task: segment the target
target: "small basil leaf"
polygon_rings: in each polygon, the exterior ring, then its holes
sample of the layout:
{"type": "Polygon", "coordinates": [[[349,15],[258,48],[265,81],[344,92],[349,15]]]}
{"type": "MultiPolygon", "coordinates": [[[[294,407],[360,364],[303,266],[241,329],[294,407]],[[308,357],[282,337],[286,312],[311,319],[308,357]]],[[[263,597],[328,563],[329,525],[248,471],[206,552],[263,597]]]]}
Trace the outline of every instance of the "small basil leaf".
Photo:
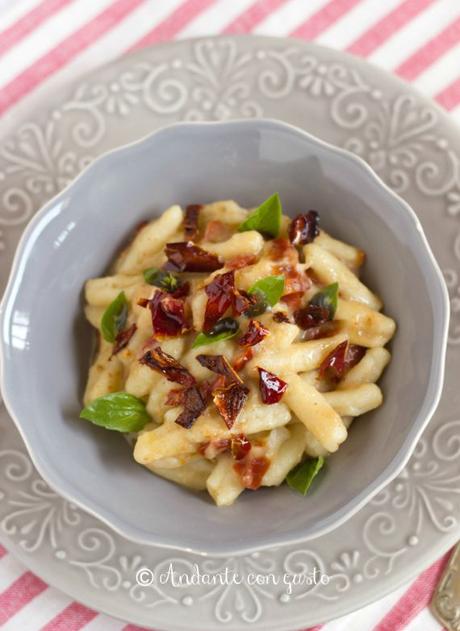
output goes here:
{"type": "Polygon", "coordinates": [[[146,283],[159,287],[165,290],[170,293],[174,292],[180,285],[179,279],[171,272],[163,270],[156,268],[147,268],[143,273],[144,279],[146,283]]]}
{"type": "Polygon", "coordinates": [[[208,333],[200,332],[196,337],[191,348],[195,348],[200,346],[207,345],[223,340],[233,338],[239,331],[239,325],[237,321],[230,317],[220,319],[208,333]]]}
{"type": "Polygon", "coordinates": [[[151,420],[145,408],[144,402],[136,397],[125,392],[116,392],[95,399],[84,408],[80,413],[80,417],[104,428],[122,432],[136,432],[141,430],[151,420]]]}
{"type": "Polygon", "coordinates": [[[273,306],[280,300],[284,290],[284,277],[281,275],[277,275],[273,276],[269,276],[259,280],[249,289],[249,294],[261,293],[265,301],[268,305],[273,306]]]}
{"type": "Polygon", "coordinates": [[[306,460],[295,467],[290,471],[286,477],[286,481],[289,487],[297,491],[303,495],[306,495],[314,479],[324,465],[324,459],[321,455],[320,457],[306,460]]]}
{"type": "Polygon", "coordinates": [[[329,320],[332,320],[334,318],[337,307],[338,299],[338,291],[339,287],[338,283],[334,283],[329,285],[314,295],[309,304],[312,305],[318,306],[327,310],[329,315],[329,320]]]}
{"type": "Polygon", "coordinates": [[[251,212],[243,223],[237,228],[240,232],[244,231],[255,230],[263,234],[276,238],[279,234],[281,225],[282,207],[278,192],[275,193],[266,200],[257,208],[251,212]]]}
{"type": "Polygon", "coordinates": [[[128,314],[128,302],[125,293],[122,291],[105,310],[101,320],[101,331],[105,340],[113,343],[120,332],[124,329],[128,314]]]}

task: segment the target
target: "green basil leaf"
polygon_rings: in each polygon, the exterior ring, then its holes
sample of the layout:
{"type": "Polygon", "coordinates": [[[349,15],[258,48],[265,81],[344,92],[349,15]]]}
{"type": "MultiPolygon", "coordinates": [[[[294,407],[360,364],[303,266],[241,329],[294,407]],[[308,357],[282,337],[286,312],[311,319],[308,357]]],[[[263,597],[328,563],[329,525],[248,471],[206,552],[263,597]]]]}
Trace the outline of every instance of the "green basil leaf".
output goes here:
{"type": "Polygon", "coordinates": [[[249,289],[249,294],[259,293],[263,296],[264,300],[268,305],[273,306],[280,300],[284,290],[284,277],[281,275],[276,275],[272,276],[269,276],[259,280],[249,289]]]}
{"type": "Polygon", "coordinates": [[[114,342],[119,332],[123,330],[125,326],[128,314],[128,302],[124,292],[122,291],[106,309],[101,320],[101,329],[104,339],[109,342],[114,342]]]}
{"type": "Polygon", "coordinates": [[[233,338],[239,331],[239,324],[234,318],[229,317],[219,320],[209,332],[200,332],[196,337],[191,348],[195,348],[200,346],[207,345],[223,340],[233,338]]]}
{"type": "Polygon", "coordinates": [[[84,408],[80,413],[80,417],[104,428],[122,432],[136,432],[141,430],[151,420],[145,408],[144,402],[136,397],[125,392],[116,392],[95,399],[84,408]]]}
{"type": "Polygon", "coordinates": [[[165,290],[170,293],[174,292],[181,284],[178,278],[171,272],[163,270],[156,268],[149,268],[143,271],[144,279],[146,283],[159,287],[165,290]]]}
{"type": "Polygon", "coordinates": [[[314,295],[309,304],[318,306],[324,308],[328,311],[330,321],[334,318],[337,307],[338,301],[338,292],[339,286],[337,282],[327,286],[320,291],[314,295]]]}
{"type": "Polygon", "coordinates": [[[279,235],[281,225],[282,207],[278,192],[275,193],[262,203],[258,208],[251,212],[243,223],[237,228],[241,232],[243,231],[256,230],[265,235],[276,237],[279,235]]]}
{"type": "Polygon", "coordinates": [[[286,481],[289,487],[297,491],[305,496],[307,493],[314,479],[324,465],[324,458],[320,456],[317,458],[311,458],[306,460],[295,467],[290,471],[286,477],[286,481]]]}

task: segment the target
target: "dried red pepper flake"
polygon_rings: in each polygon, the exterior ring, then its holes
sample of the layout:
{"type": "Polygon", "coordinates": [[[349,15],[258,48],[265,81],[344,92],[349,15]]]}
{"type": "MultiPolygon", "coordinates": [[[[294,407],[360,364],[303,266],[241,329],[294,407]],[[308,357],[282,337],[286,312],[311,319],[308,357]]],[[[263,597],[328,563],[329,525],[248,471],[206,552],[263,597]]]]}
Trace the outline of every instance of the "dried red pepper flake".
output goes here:
{"type": "Polygon", "coordinates": [[[215,355],[201,354],[196,356],[196,359],[202,366],[215,373],[223,376],[231,382],[242,383],[242,380],[232,367],[228,360],[223,355],[215,355]]]}
{"type": "Polygon", "coordinates": [[[237,341],[240,346],[253,346],[261,342],[270,332],[267,328],[264,327],[260,321],[251,319],[249,322],[248,328],[245,334],[237,341]]]}
{"type": "Polygon", "coordinates": [[[207,222],[203,237],[204,241],[208,241],[214,243],[222,242],[228,239],[232,236],[233,231],[229,225],[217,220],[207,222]]]}
{"type": "Polygon", "coordinates": [[[337,320],[328,321],[318,325],[307,328],[304,332],[302,336],[302,341],[308,341],[321,338],[328,337],[332,336],[339,332],[342,327],[342,322],[337,320]]]}
{"type": "Polygon", "coordinates": [[[169,292],[169,295],[175,298],[183,298],[188,296],[190,292],[190,282],[186,281],[180,284],[173,292],[169,292]]]}
{"type": "Polygon", "coordinates": [[[223,388],[216,389],[213,393],[213,401],[218,411],[224,420],[228,428],[231,429],[239,414],[248,396],[249,390],[248,388],[240,383],[232,382],[230,385],[223,388]]]}
{"type": "Polygon", "coordinates": [[[317,212],[313,210],[311,210],[306,213],[297,215],[291,222],[289,228],[289,239],[293,245],[299,246],[300,245],[304,245],[312,242],[319,235],[319,216],[317,212]]]}
{"type": "Polygon", "coordinates": [[[253,265],[257,261],[257,257],[253,254],[241,254],[237,256],[236,255],[233,259],[229,259],[225,264],[228,269],[241,269],[249,265],[253,265]]]}
{"type": "Polygon", "coordinates": [[[208,332],[224,314],[234,304],[234,295],[235,287],[233,270],[225,273],[216,275],[205,287],[205,291],[208,298],[205,310],[203,329],[204,332],[208,332]]]}
{"type": "Polygon", "coordinates": [[[204,442],[200,444],[197,449],[198,453],[199,453],[209,459],[213,459],[218,455],[223,453],[229,450],[231,445],[231,439],[227,438],[221,438],[223,439],[218,439],[204,442]]]}
{"type": "Polygon", "coordinates": [[[251,443],[245,434],[239,434],[232,437],[230,447],[233,458],[238,461],[243,460],[251,450],[251,443]]]}
{"type": "Polygon", "coordinates": [[[316,327],[330,320],[330,311],[325,307],[313,304],[308,304],[308,305],[294,312],[293,315],[295,323],[302,329],[306,330],[312,327],[316,327]]]}
{"type": "Polygon", "coordinates": [[[245,313],[250,308],[253,303],[252,297],[246,292],[235,289],[233,299],[233,309],[234,315],[240,315],[245,313]]]}
{"type": "Polygon", "coordinates": [[[278,267],[278,273],[282,274],[285,280],[284,285],[284,295],[299,292],[305,293],[305,291],[311,287],[312,283],[309,277],[304,272],[300,272],[290,265],[283,265],[278,267]]]}
{"type": "Polygon", "coordinates": [[[166,396],[165,405],[174,407],[179,406],[184,404],[185,398],[185,394],[186,388],[173,388],[168,392],[166,396]]]}
{"type": "Polygon", "coordinates": [[[263,403],[269,405],[279,402],[287,388],[287,383],[274,374],[260,367],[257,367],[259,374],[259,387],[261,398],[263,403]]]}
{"type": "Polygon", "coordinates": [[[137,326],[134,322],[130,327],[119,332],[116,337],[112,352],[111,357],[117,354],[127,346],[135,333],[137,329],[137,326]]]}
{"type": "Polygon", "coordinates": [[[186,386],[191,386],[195,384],[195,379],[187,369],[183,366],[173,357],[162,350],[160,346],[157,346],[149,350],[139,359],[140,363],[148,366],[152,369],[163,374],[168,380],[186,386]]]}
{"type": "Polygon", "coordinates": [[[189,429],[206,408],[208,406],[208,402],[203,395],[199,386],[195,385],[192,385],[185,390],[184,397],[184,409],[175,420],[176,423],[187,429],[189,429]]]}
{"type": "Polygon", "coordinates": [[[163,265],[163,269],[169,271],[182,272],[186,271],[191,272],[212,272],[224,266],[219,260],[217,256],[195,245],[190,241],[184,242],[168,243],[165,248],[165,253],[167,257],[167,262],[163,265]]]}
{"type": "Polygon", "coordinates": [[[273,317],[272,315],[274,321],[280,323],[291,323],[291,321],[289,317],[286,313],[279,311],[273,313],[273,317]]]}
{"type": "Polygon", "coordinates": [[[280,237],[275,239],[270,242],[269,255],[270,258],[275,261],[280,261],[282,260],[292,265],[296,265],[299,261],[298,253],[296,249],[287,238],[280,237]]]}
{"type": "Polygon", "coordinates": [[[246,347],[244,351],[234,359],[233,363],[233,367],[235,371],[239,371],[251,360],[253,356],[253,352],[251,347],[246,347]]]}
{"type": "Polygon", "coordinates": [[[349,370],[355,365],[363,358],[366,352],[366,348],[362,346],[353,344],[349,344],[347,351],[346,358],[346,369],[349,370]]]}
{"type": "Polygon", "coordinates": [[[191,328],[185,317],[185,304],[183,300],[165,292],[157,290],[151,299],[141,299],[137,302],[140,306],[149,308],[152,316],[152,326],[155,335],[162,336],[177,336],[186,332],[191,328]]]}
{"type": "Polygon", "coordinates": [[[198,221],[200,212],[203,206],[199,204],[194,204],[186,206],[185,213],[183,224],[184,226],[184,235],[187,240],[193,240],[197,238],[198,232],[198,221]]]}
{"type": "Polygon", "coordinates": [[[263,477],[270,465],[270,461],[264,456],[260,457],[248,458],[234,464],[234,468],[240,478],[242,484],[246,489],[256,490],[260,487],[263,477]]]}
{"type": "Polygon", "coordinates": [[[349,345],[346,340],[341,343],[328,354],[321,364],[319,370],[319,374],[321,378],[325,378],[332,382],[338,382],[354,365],[358,363],[365,353],[365,348],[357,345],[349,345]]]}

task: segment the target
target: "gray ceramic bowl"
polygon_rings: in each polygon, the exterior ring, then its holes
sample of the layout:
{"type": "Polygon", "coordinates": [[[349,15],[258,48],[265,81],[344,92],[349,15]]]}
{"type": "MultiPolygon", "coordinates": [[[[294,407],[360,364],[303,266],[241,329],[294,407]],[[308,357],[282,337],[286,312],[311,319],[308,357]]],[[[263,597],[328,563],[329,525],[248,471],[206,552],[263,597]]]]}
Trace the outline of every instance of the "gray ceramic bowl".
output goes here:
{"type": "Polygon", "coordinates": [[[362,506],[402,469],[438,402],[442,385],[449,306],[443,279],[414,212],[373,174],[363,161],[288,125],[268,119],[225,123],[178,124],[98,159],[68,188],[48,203],[29,224],[21,240],[1,309],[2,355],[2,383],[5,401],[43,478],[59,493],[94,514],[128,538],[148,544],[225,555],[312,538],[336,527],[362,506]],[[285,487],[245,493],[231,508],[216,508],[204,494],[197,495],[155,476],[135,463],[123,437],[78,419],[83,386],[88,367],[92,334],[82,315],[82,289],[85,279],[103,274],[117,249],[136,224],[159,213],[172,203],[185,204],[232,198],[247,206],[256,205],[274,191],[279,191],[285,210],[293,214],[312,207],[320,212],[322,225],[334,235],[368,251],[364,280],[383,298],[386,312],[397,320],[398,331],[393,343],[393,359],[382,380],[385,405],[353,424],[349,439],[329,461],[327,472],[306,498],[285,487]]]}

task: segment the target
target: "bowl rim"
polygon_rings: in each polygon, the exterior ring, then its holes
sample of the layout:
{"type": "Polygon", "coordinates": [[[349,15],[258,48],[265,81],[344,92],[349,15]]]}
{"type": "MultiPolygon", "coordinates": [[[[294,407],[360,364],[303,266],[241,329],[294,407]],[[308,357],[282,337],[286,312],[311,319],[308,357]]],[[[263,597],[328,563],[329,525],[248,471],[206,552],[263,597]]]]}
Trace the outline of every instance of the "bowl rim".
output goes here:
{"type": "Polygon", "coordinates": [[[443,275],[427,239],[420,221],[411,206],[382,180],[363,159],[347,150],[329,143],[302,129],[278,119],[261,117],[249,119],[235,119],[228,121],[177,122],[160,128],[136,140],[103,153],[79,173],[77,177],[43,205],[33,216],[25,228],[17,244],[8,279],[0,304],[0,391],[7,410],[22,438],[33,464],[42,478],[59,495],[101,521],[122,537],[140,544],[181,551],[217,558],[245,554],[274,547],[292,545],[308,541],[332,531],[356,513],[399,474],[409,460],[418,440],[434,413],[440,401],[444,378],[450,311],[450,299],[443,275]],[[308,143],[340,156],[352,163],[353,167],[382,189],[396,208],[410,218],[420,241],[420,253],[430,265],[432,274],[437,283],[432,289],[438,293],[438,316],[434,321],[433,344],[433,356],[428,385],[418,411],[406,436],[392,459],[375,479],[344,505],[323,519],[317,527],[306,533],[298,529],[289,535],[270,535],[265,542],[258,544],[214,544],[206,549],[198,545],[172,540],[165,536],[157,537],[123,520],[110,509],[103,507],[83,496],[73,486],[71,481],[65,479],[54,471],[41,456],[27,436],[27,430],[15,413],[14,396],[10,396],[6,383],[6,333],[9,321],[9,312],[19,291],[20,279],[28,262],[28,247],[31,237],[56,204],[63,200],[75,186],[91,176],[91,172],[101,163],[109,162],[114,155],[119,156],[154,142],[157,138],[177,131],[201,128],[207,130],[214,128],[229,129],[237,127],[276,128],[298,136],[308,143]]]}

